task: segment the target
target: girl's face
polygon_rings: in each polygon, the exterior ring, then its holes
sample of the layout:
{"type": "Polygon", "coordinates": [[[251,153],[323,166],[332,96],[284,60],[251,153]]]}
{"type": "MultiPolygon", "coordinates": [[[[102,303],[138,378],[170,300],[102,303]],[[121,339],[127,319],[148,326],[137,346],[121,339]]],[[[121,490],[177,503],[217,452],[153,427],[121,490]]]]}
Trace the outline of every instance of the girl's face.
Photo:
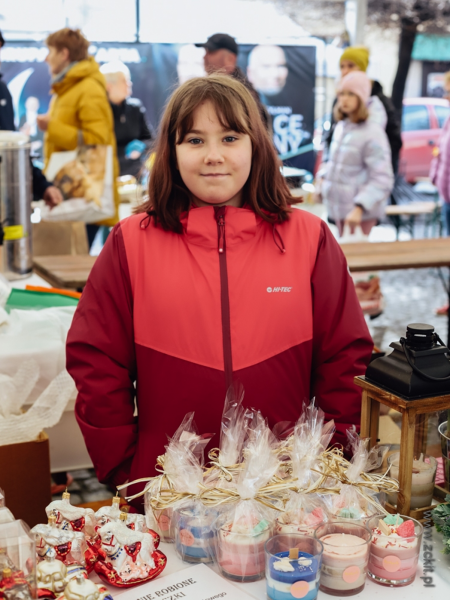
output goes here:
{"type": "Polygon", "coordinates": [[[184,183],[192,195],[192,202],[198,206],[216,206],[229,205],[238,207],[242,205],[242,190],[250,174],[252,158],[252,147],[249,135],[222,128],[213,105],[210,101],[205,101],[194,111],[192,128],[176,148],[177,167],[184,183]]]}
{"type": "Polygon", "coordinates": [[[338,93],[338,107],[344,114],[349,115],[356,111],[358,109],[360,100],[358,96],[351,92],[346,90],[343,90],[338,93]]]}
{"type": "Polygon", "coordinates": [[[347,60],[343,60],[340,62],[340,66],[341,78],[342,78],[349,73],[355,71],[360,71],[360,69],[353,61],[347,60]]]}

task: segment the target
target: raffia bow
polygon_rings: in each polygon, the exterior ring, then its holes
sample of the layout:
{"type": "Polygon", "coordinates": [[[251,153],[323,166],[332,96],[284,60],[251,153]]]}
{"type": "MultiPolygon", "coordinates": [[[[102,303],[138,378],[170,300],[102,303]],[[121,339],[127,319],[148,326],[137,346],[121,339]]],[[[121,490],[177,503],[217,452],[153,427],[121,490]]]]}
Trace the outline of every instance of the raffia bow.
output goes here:
{"type": "Polygon", "coordinates": [[[157,462],[155,468],[161,474],[157,476],[137,479],[131,482],[117,486],[118,491],[139,483],[146,483],[144,489],[140,492],[134,495],[125,497],[129,501],[144,495],[151,490],[154,490],[157,495],[158,495],[167,490],[169,491],[174,490],[174,485],[170,475],[166,473],[164,468],[165,460],[165,454],[157,457],[157,462]]]}
{"type": "MultiPolygon", "coordinates": [[[[324,452],[320,456],[320,470],[311,469],[319,473],[323,482],[330,478],[341,483],[343,485],[350,485],[364,498],[378,509],[383,514],[390,514],[366,492],[368,490],[374,493],[386,492],[387,493],[399,492],[399,482],[391,477],[388,477],[389,469],[383,474],[369,473],[362,472],[357,481],[349,479],[347,475],[347,471],[351,464],[348,460],[344,458],[342,449],[334,447],[324,452]]],[[[339,491],[334,491],[331,493],[339,493],[339,491]]]]}
{"type": "MultiPolygon", "coordinates": [[[[284,509],[286,498],[284,493],[291,489],[294,480],[290,479],[288,480],[280,480],[277,482],[272,482],[260,488],[252,499],[269,508],[282,512],[284,509]]],[[[237,490],[218,487],[211,488],[201,485],[203,491],[200,495],[200,499],[205,506],[214,507],[225,504],[231,504],[247,499],[241,497],[237,490]]]]}
{"type": "Polygon", "coordinates": [[[220,449],[214,448],[209,451],[208,456],[210,460],[210,467],[205,471],[204,476],[205,478],[209,475],[213,473],[215,469],[218,470],[220,479],[224,479],[229,482],[233,481],[242,469],[243,467],[243,463],[233,465],[229,466],[225,466],[221,461],[221,456],[220,449]]]}

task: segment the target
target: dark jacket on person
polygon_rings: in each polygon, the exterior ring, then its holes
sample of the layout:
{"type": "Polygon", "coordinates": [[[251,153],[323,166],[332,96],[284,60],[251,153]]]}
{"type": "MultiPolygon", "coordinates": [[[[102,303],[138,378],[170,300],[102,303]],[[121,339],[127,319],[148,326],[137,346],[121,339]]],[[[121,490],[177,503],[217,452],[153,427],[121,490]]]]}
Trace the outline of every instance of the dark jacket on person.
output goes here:
{"type": "Polygon", "coordinates": [[[140,100],[136,98],[128,98],[120,104],[111,104],[114,117],[114,125],[117,144],[117,151],[120,167],[120,174],[137,176],[142,166],[142,160],[145,156],[145,151],[142,157],[135,159],[127,158],[125,154],[126,147],[132,140],[139,140],[145,142],[149,142],[155,137],[153,133],[150,129],[145,116],[145,109],[140,100]]]}
{"type": "MultiPolygon", "coordinates": [[[[398,173],[399,156],[402,145],[401,130],[401,124],[391,99],[384,94],[381,84],[377,81],[372,81],[372,87],[371,96],[377,96],[383,104],[387,117],[386,132],[391,149],[392,164],[394,173],[398,173]]],[[[324,136],[323,140],[326,147],[326,155],[328,151],[331,142],[336,124],[332,113],[331,123],[329,131],[324,136]]],[[[333,110],[337,100],[336,98],[333,104],[333,110]]]]}
{"type": "Polygon", "coordinates": [[[258,93],[250,82],[240,68],[236,66],[234,70],[231,74],[231,76],[243,84],[249,91],[255,100],[262,118],[264,124],[267,130],[271,133],[271,123],[269,115],[267,110],[265,106],[262,102],[258,93]]]}
{"type": "MultiPolygon", "coordinates": [[[[12,98],[6,83],[1,80],[2,75],[0,73],[0,130],[7,131],[15,131],[14,112],[12,98]]],[[[32,170],[33,200],[38,200],[42,198],[46,189],[52,185],[45,177],[41,170],[31,164],[32,170]]]]}
{"type": "Polygon", "coordinates": [[[2,79],[2,75],[0,72],[0,130],[15,131],[14,116],[14,112],[12,98],[8,88],[6,84],[2,79]]]}

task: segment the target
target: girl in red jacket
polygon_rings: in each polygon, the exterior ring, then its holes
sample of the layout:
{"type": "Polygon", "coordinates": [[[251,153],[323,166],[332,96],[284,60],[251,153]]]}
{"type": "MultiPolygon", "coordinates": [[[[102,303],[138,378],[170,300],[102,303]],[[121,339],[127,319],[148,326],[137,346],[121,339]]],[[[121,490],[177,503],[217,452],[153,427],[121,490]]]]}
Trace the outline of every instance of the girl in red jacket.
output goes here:
{"type": "Polygon", "coordinates": [[[225,392],[234,379],[244,384],[246,404],[261,410],[271,423],[298,420],[303,401],[315,396],[317,404],[337,423],[337,441],[344,441],[345,430],[360,419],[360,393],[353,383],[353,377],[364,373],[371,354],[372,344],[342,252],[324,222],[304,211],[290,208],[291,196],[279,169],[279,162],[252,96],[242,84],[229,77],[219,75],[190,80],[177,89],[168,103],[161,123],[149,188],[149,201],[134,215],[115,226],[91,273],[74,318],[67,345],[67,366],[78,387],[76,414],[99,479],[116,484],[151,475],[158,455],[187,412],[195,411],[199,430],[219,433],[225,392]]]}

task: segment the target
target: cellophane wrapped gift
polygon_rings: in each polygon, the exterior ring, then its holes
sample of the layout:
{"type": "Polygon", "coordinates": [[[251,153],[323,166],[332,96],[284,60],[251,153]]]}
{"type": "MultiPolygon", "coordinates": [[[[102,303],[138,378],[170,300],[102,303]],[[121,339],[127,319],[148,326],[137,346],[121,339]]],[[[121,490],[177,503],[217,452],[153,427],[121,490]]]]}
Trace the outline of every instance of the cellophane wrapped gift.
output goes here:
{"type": "Polygon", "coordinates": [[[377,506],[379,504],[377,495],[362,485],[362,473],[381,465],[383,458],[383,454],[377,446],[369,452],[367,448],[367,440],[361,439],[353,427],[346,432],[353,455],[346,472],[346,479],[351,483],[347,484],[340,484],[339,494],[326,496],[325,500],[329,509],[331,520],[336,521],[353,521],[364,524],[373,516],[381,512],[377,506]],[[373,462],[379,462],[378,466],[373,462]]]}
{"type": "Polygon", "coordinates": [[[206,486],[211,487],[215,485],[222,487],[234,486],[240,470],[242,466],[244,446],[247,438],[249,424],[253,417],[254,411],[250,409],[245,409],[242,405],[244,397],[244,389],[242,385],[234,384],[227,392],[222,416],[219,449],[210,450],[209,457],[213,465],[205,474],[204,482],[206,486]]]}
{"type": "Polygon", "coordinates": [[[213,508],[206,508],[199,498],[202,491],[204,458],[204,449],[212,436],[208,434],[200,436],[197,432],[193,420],[193,412],[186,416],[176,435],[176,440],[172,439],[166,448],[165,463],[171,474],[171,479],[176,493],[185,497],[175,505],[174,520],[174,530],[175,548],[178,555],[183,561],[191,563],[208,563],[213,561],[214,555],[214,535],[213,524],[217,516],[217,511],[213,508]]]}
{"type": "Polygon", "coordinates": [[[327,448],[335,429],[333,420],[325,424],[323,411],[311,404],[304,407],[301,415],[295,426],[293,435],[288,441],[288,452],[291,463],[291,474],[294,480],[293,489],[289,493],[289,499],[285,507],[285,511],[277,517],[275,524],[275,533],[296,533],[309,536],[313,536],[315,529],[321,524],[328,520],[328,516],[326,506],[320,494],[313,492],[320,483],[320,474],[317,469],[317,465],[320,454],[327,448]]]}
{"type": "Polygon", "coordinates": [[[264,544],[272,535],[275,516],[275,506],[282,506],[282,502],[277,499],[268,486],[277,472],[280,464],[278,457],[278,442],[259,413],[255,413],[253,420],[249,427],[249,438],[244,453],[245,459],[243,468],[237,480],[235,490],[230,489],[216,490],[226,501],[220,504],[225,507],[230,501],[230,508],[218,517],[216,524],[216,560],[222,575],[229,579],[242,582],[255,581],[264,577],[265,563],[264,544]]]}
{"type": "Polygon", "coordinates": [[[0,596],[8,600],[30,600],[37,597],[36,584],[36,561],[35,542],[27,525],[21,519],[16,521],[0,524],[0,596]]]}
{"type": "MultiPolygon", "coordinates": [[[[162,541],[175,542],[177,522],[173,511],[182,506],[187,507],[187,501],[192,501],[202,492],[199,486],[203,481],[204,448],[212,438],[212,434],[198,435],[194,421],[194,413],[188,413],[166,447],[166,453],[158,459],[159,468],[163,471],[163,475],[153,479],[147,489],[145,496],[145,501],[147,524],[150,529],[154,529],[160,536],[162,541]]],[[[197,519],[200,518],[199,511],[201,507],[192,506],[197,519]]],[[[177,551],[182,551],[183,544],[177,542],[177,551]]],[[[206,522],[210,521],[209,516],[205,514],[206,522]]]]}

